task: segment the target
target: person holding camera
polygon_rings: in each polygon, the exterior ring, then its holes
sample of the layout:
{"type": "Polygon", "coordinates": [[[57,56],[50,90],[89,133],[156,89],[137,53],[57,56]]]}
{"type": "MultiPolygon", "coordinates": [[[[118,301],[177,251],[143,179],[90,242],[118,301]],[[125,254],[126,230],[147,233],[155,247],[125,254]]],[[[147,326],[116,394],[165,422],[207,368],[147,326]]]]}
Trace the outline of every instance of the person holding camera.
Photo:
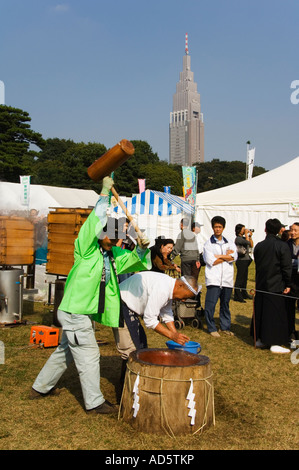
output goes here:
{"type": "Polygon", "coordinates": [[[234,295],[233,300],[239,302],[246,303],[245,299],[252,299],[253,297],[248,294],[247,290],[248,268],[252,261],[249,252],[250,248],[253,248],[253,243],[252,236],[253,230],[248,229],[247,230],[243,224],[237,224],[235,228],[235,233],[236,235],[235,242],[237,249],[238,254],[238,258],[236,262],[236,267],[237,271],[234,289],[234,295]]]}

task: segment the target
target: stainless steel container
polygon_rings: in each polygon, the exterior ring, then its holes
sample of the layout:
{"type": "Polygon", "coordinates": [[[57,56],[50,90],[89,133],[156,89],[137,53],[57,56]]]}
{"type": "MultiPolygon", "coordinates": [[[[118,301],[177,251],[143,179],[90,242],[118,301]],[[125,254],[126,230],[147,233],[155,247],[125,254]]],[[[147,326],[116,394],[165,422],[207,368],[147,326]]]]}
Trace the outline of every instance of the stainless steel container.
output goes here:
{"type": "Polygon", "coordinates": [[[23,295],[23,285],[24,269],[19,269],[14,268],[10,269],[0,269],[0,323],[12,323],[21,320],[22,315],[23,295]]]}

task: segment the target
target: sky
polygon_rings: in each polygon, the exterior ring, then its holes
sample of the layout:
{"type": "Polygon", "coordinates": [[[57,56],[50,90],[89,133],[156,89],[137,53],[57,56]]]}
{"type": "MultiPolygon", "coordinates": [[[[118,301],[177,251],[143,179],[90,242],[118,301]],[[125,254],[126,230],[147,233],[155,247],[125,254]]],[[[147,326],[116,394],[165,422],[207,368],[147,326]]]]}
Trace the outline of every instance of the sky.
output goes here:
{"type": "Polygon", "coordinates": [[[183,65],[185,50],[185,33],[188,33],[191,67],[200,97],[205,129],[205,162],[213,159],[246,161],[247,141],[256,148],[255,164],[270,170],[286,163],[299,155],[299,66],[298,57],[299,29],[299,0],[166,0],[11,0],[0,0],[0,80],[5,84],[5,104],[27,111],[31,118],[31,128],[46,138],[72,139],[76,142],[99,142],[110,148],[122,139],[147,141],[162,161],[169,158],[169,115],[172,110],[172,101],[183,65]]]}

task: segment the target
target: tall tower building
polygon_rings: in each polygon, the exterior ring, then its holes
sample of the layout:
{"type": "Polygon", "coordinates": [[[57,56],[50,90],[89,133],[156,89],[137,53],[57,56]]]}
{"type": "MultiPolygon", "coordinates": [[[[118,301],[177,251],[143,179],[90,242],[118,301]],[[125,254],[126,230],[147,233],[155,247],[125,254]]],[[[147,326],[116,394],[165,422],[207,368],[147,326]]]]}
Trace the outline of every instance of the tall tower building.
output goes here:
{"type": "Polygon", "coordinates": [[[204,162],[204,131],[203,116],[201,112],[200,99],[200,95],[197,91],[197,85],[194,81],[194,75],[191,69],[191,59],[188,48],[188,34],[186,34],[185,41],[185,54],[183,58],[183,70],[180,74],[180,79],[176,86],[176,92],[173,96],[173,109],[170,114],[169,135],[169,161],[183,166],[191,166],[196,163],[204,162]]]}

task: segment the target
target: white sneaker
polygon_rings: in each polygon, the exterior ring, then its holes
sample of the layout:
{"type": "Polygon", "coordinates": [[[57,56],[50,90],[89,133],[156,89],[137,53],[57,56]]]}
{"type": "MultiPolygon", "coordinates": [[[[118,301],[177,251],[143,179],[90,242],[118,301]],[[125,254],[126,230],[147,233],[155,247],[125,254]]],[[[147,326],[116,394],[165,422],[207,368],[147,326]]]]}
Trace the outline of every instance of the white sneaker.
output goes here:
{"type": "Polygon", "coordinates": [[[270,347],[270,351],[273,353],[290,353],[290,350],[286,348],[282,347],[278,345],[273,345],[270,347]]]}

